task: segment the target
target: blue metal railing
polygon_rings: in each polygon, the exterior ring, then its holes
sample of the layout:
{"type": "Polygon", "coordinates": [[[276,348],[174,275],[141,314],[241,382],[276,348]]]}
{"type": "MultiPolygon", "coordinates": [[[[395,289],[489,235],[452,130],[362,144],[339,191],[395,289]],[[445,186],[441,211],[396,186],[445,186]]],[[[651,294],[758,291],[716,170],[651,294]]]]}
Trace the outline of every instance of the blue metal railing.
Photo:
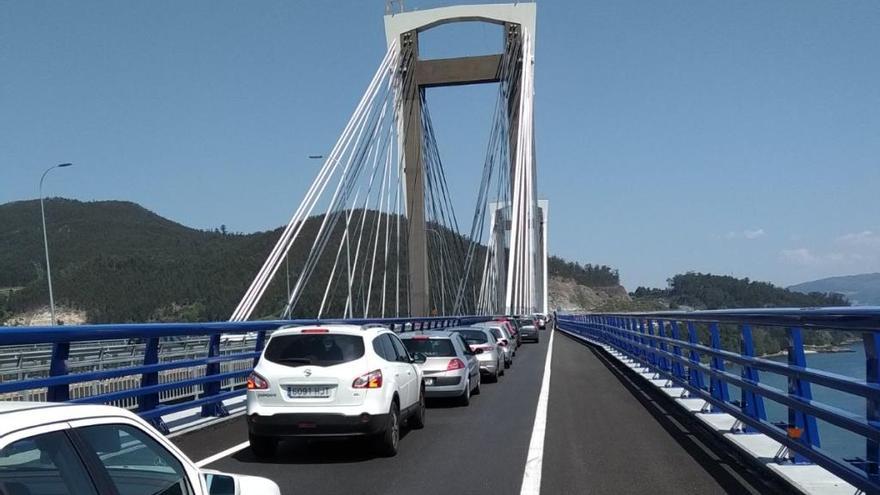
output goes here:
{"type": "Polygon", "coordinates": [[[223,416],[228,414],[222,401],[245,394],[243,389],[222,391],[223,380],[245,377],[251,369],[221,372],[221,363],[246,360],[256,363],[266,341],[266,333],[283,325],[324,325],[333,323],[366,324],[383,324],[397,331],[442,328],[486,320],[490,317],[467,316],[463,317],[438,317],[416,318],[291,320],[235,322],[151,324],[118,324],[34,327],[0,327],[0,353],[9,352],[9,346],[52,344],[48,377],[23,379],[0,382],[0,395],[45,388],[48,400],[56,402],[106,403],[133,398],[137,400],[137,413],[162,430],[168,432],[161,416],[201,406],[201,416],[223,416]],[[133,339],[144,343],[143,364],[112,369],[75,373],[68,373],[68,361],[72,344],[121,339],[133,339]],[[207,356],[201,358],[160,361],[160,343],[164,338],[209,337],[207,356]],[[113,379],[140,375],[140,386],[73,399],[70,395],[70,385],[75,384],[113,379]],[[242,335],[256,333],[253,348],[243,352],[222,354],[220,347],[222,335],[242,335]],[[195,399],[177,403],[163,403],[160,398],[160,392],[195,386],[202,386],[202,395],[195,399]],[[159,372],[198,367],[204,368],[204,376],[160,383],[159,372]]]}
{"type": "Polygon", "coordinates": [[[814,462],[867,493],[880,493],[880,329],[880,307],[864,308],[756,309],[681,312],[563,315],[558,316],[559,328],[613,348],[645,366],[668,382],[686,390],[689,397],[704,399],[710,412],[728,413],[742,425],[741,433],[763,433],[791,450],[794,463],[814,462]],[[803,334],[804,330],[847,331],[860,334],[865,350],[865,380],[807,367],[803,334]],[[864,458],[844,459],[821,449],[817,419],[864,439],[864,458]],[[787,338],[787,363],[756,357],[753,331],[755,327],[783,329],[787,338]],[[811,384],[863,398],[866,404],[864,414],[839,408],[813,399],[811,384]],[[788,410],[788,419],[781,425],[768,421],[764,400],[775,402],[788,410]],[[761,383],[759,371],[784,377],[788,385],[786,391],[761,383]],[[723,332],[735,332],[739,342],[739,352],[722,349],[723,332]],[[740,389],[740,400],[731,400],[728,385],[740,389]],[[738,365],[742,370],[736,375],[725,368],[727,364],[738,365]]]}

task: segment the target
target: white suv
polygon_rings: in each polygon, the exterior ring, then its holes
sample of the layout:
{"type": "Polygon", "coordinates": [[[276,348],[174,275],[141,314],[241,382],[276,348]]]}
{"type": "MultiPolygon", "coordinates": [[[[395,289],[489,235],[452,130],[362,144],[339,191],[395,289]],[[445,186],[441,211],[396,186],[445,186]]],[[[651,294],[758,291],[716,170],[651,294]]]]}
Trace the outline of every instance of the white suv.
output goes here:
{"type": "Polygon", "coordinates": [[[251,449],[258,458],[274,455],[279,439],[286,437],[372,436],[380,453],[387,456],[397,455],[401,421],[407,420],[412,428],[423,428],[425,412],[423,376],[418,364],[425,362],[424,355],[411,356],[397,336],[385,327],[344,325],[328,325],[320,327],[286,327],[273,332],[253,372],[248,378],[247,405],[247,419],[251,449]]]}

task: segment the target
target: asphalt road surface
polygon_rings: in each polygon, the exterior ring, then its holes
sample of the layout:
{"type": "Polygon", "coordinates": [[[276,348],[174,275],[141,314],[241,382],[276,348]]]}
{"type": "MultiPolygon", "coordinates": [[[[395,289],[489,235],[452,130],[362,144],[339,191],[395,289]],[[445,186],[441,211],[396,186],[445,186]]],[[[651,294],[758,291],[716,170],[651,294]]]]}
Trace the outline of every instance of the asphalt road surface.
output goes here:
{"type": "MultiPolygon", "coordinates": [[[[663,395],[639,385],[633,373],[615,365],[601,352],[561,333],[555,334],[541,478],[541,494],[651,494],[779,493],[777,482],[732,454],[684,414],[679,414],[663,395]]],[[[538,344],[525,344],[519,349],[513,366],[497,384],[483,384],[481,395],[473,397],[469,407],[460,407],[445,401],[430,401],[425,429],[405,432],[395,458],[375,457],[366,441],[356,440],[282,442],[275,460],[259,461],[245,448],[205,466],[223,471],[268,477],[278,483],[284,494],[490,494],[495,495],[520,494],[550,338],[547,330],[538,344]]],[[[243,416],[173,439],[195,461],[203,459],[247,441],[247,429],[243,416]]]]}

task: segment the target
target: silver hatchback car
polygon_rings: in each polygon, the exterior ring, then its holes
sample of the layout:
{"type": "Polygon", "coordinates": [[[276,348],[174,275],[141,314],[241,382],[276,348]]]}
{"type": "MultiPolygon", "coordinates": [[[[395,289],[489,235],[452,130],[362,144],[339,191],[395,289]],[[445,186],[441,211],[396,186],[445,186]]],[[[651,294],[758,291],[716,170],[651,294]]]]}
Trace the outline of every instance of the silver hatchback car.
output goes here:
{"type": "Polygon", "coordinates": [[[515,347],[515,342],[512,336],[510,335],[506,326],[503,322],[491,321],[493,322],[486,322],[478,323],[474,326],[489,328],[490,330],[496,338],[496,345],[501,348],[504,360],[504,367],[509,368],[512,364],[516,352],[515,347]]]}
{"type": "Polygon", "coordinates": [[[479,362],[481,374],[487,378],[491,382],[497,382],[499,377],[504,374],[504,362],[503,351],[496,343],[496,338],[492,333],[489,328],[481,327],[456,327],[447,329],[452,332],[456,332],[460,333],[464,340],[475,354],[479,362]]]}
{"type": "Polygon", "coordinates": [[[472,394],[479,394],[481,381],[479,362],[475,353],[470,348],[459,333],[442,331],[418,332],[400,334],[402,342],[410,354],[421,353],[428,359],[420,366],[423,372],[426,398],[456,397],[461,405],[468,405],[472,394]]]}

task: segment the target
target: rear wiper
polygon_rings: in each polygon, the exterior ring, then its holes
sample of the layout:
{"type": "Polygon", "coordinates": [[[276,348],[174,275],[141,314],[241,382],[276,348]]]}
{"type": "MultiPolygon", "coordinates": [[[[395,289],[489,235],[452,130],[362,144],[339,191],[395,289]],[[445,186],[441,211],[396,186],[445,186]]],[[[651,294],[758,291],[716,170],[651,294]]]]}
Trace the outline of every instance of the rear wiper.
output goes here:
{"type": "Polygon", "coordinates": [[[274,361],[281,363],[302,364],[311,364],[311,359],[305,358],[279,358],[274,361]]]}

